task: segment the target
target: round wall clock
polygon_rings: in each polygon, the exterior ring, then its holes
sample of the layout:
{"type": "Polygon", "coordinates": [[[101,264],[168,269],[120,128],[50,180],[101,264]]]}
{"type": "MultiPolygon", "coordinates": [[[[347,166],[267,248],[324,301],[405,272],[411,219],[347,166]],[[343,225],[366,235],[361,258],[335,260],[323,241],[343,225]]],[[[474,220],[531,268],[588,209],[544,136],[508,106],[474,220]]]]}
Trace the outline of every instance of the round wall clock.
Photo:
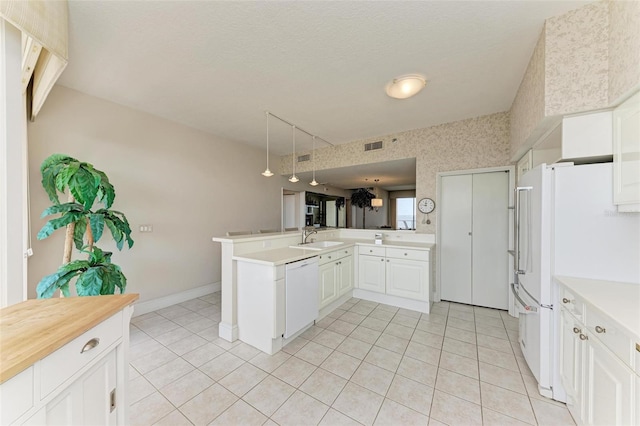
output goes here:
{"type": "Polygon", "coordinates": [[[435,208],[435,203],[432,199],[428,198],[424,198],[419,201],[418,206],[419,211],[423,213],[428,214],[432,212],[435,208]]]}

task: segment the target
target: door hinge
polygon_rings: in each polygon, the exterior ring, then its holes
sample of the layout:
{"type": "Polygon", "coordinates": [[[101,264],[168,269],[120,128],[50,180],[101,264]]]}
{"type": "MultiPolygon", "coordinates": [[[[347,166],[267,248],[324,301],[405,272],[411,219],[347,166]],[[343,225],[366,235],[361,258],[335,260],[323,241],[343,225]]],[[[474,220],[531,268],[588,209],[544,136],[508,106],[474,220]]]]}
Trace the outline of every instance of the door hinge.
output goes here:
{"type": "Polygon", "coordinates": [[[114,388],[110,393],[110,411],[111,413],[115,410],[116,406],[116,388],[114,388]]]}

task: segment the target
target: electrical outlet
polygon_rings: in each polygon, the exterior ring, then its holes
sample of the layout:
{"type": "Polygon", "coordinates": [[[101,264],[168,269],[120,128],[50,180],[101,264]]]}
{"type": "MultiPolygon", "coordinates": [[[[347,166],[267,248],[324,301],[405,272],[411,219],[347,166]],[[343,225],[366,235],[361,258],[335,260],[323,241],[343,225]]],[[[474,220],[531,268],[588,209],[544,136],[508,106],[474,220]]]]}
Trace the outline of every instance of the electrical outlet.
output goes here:
{"type": "Polygon", "coordinates": [[[153,232],[153,225],[140,225],[139,227],[139,231],[142,233],[146,233],[153,232]]]}

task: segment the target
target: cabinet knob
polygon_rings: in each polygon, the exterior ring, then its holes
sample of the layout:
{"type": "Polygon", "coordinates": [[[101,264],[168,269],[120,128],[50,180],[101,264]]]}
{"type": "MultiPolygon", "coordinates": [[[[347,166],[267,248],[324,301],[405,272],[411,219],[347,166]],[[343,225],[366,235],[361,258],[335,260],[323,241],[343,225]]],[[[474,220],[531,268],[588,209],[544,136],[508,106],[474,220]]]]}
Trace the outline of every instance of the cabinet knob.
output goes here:
{"type": "Polygon", "coordinates": [[[388,258],[387,261],[388,262],[389,262],[388,258]]]}
{"type": "Polygon", "coordinates": [[[404,253],[404,256],[407,256],[408,254],[409,253],[404,253]]]}
{"type": "Polygon", "coordinates": [[[369,250],[371,254],[372,252],[374,251],[370,249],[371,250],[369,250]]]}
{"type": "Polygon", "coordinates": [[[584,340],[588,340],[588,336],[587,336],[584,334],[580,333],[579,338],[584,341],[584,340]]]}
{"type": "Polygon", "coordinates": [[[581,331],[578,327],[574,327],[573,330],[573,332],[577,334],[581,332],[581,331]]]}
{"type": "Polygon", "coordinates": [[[331,259],[331,256],[328,256],[329,259],[331,259]]]}
{"type": "Polygon", "coordinates": [[[599,333],[606,333],[606,329],[605,328],[600,326],[596,326],[595,329],[596,332],[599,333]]]}
{"type": "Polygon", "coordinates": [[[382,262],[384,262],[384,259],[381,259],[382,262]]]}
{"type": "Polygon", "coordinates": [[[563,298],[562,301],[565,305],[566,304],[570,303],[570,300],[567,298],[563,298]]]}

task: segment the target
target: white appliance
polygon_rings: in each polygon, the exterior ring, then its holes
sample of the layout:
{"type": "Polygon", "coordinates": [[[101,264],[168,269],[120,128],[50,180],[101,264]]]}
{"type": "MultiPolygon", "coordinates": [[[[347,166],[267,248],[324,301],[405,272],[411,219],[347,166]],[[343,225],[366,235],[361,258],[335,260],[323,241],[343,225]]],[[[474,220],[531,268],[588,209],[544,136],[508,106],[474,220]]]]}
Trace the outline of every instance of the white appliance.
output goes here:
{"type": "Polygon", "coordinates": [[[549,166],[543,164],[527,172],[518,183],[515,196],[515,250],[515,282],[512,287],[520,315],[519,343],[525,358],[538,383],[542,395],[564,402],[566,398],[558,372],[558,335],[559,307],[552,280],[553,275],[561,275],[615,281],[640,283],[640,214],[618,212],[613,202],[613,163],[581,165],[562,163],[549,166]]]}
{"type": "Polygon", "coordinates": [[[288,338],[294,335],[299,331],[316,320],[319,314],[318,257],[313,257],[299,261],[286,264],[285,269],[285,330],[284,337],[288,338]]]}

